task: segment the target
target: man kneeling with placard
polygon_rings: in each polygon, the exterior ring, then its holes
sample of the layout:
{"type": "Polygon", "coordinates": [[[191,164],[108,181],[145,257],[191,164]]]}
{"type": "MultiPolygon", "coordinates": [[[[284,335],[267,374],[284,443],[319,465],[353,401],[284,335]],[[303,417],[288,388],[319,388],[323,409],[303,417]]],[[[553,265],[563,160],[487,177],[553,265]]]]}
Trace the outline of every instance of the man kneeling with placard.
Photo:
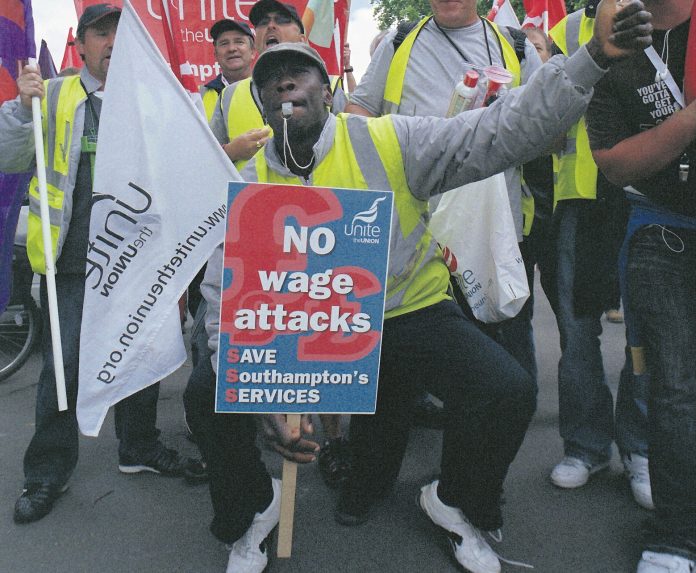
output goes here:
{"type": "MultiPolygon", "coordinates": [[[[440,479],[423,487],[418,502],[429,519],[458,538],[453,544],[456,560],[471,572],[500,572],[500,561],[481,533],[502,527],[501,500],[505,475],[522,442],[536,405],[536,385],[508,353],[469,322],[448,294],[449,274],[441,252],[428,229],[428,198],[530,160],[583,115],[594,86],[614,60],[650,44],[650,17],[636,0],[617,12],[615,2],[605,0],[599,8],[594,38],[570,58],[556,57],[539,69],[526,88],[513,90],[490,106],[449,119],[390,116],[375,118],[329,114],[331,95],[326,68],[316,52],[304,44],[279,44],[263,52],[252,72],[275,138],[249,161],[241,174],[245,181],[394,191],[394,205],[376,415],[352,416],[350,438],[354,467],[342,489],[335,519],[345,525],[363,524],[376,500],[388,494],[398,474],[408,435],[410,404],[427,382],[438,386],[436,394],[444,399],[445,419],[440,479]]],[[[263,543],[279,520],[280,482],[270,477],[255,446],[256,430],[254,416],[212,414],[203,431],[206,443],[214,445],[219,456],[209,457],[214,515],[212,530],[221,540],[232,543],[228,571],[262,572],[268,562],[263,543]]],[[[287,426],[284,415],[265,416],[266,433],[285,457],[298,462],[313,462],[318,445],[287,426]]],[[[214,351],[218,346],[223,262],[222,246],[211,258],[201,289],[209,304],[206,325],[214,351]]]]}

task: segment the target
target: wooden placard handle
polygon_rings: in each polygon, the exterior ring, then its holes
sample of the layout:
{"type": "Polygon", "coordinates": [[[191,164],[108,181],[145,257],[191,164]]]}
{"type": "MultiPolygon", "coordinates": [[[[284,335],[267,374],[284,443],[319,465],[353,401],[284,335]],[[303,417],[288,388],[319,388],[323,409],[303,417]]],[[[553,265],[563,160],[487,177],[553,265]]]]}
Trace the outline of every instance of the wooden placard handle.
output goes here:
{"type": "MultiPolygon", "coordinates": [[[[277,549],[277,554],[278,558],[287,558],[291,557],[295,502],[297,470],[297,464],[286,459],[283,463],[282,478],[281,507],[277,549]]],[[[300,428],[301,414],[289,414],[287,417],[287,423],[291,429],[300,428]]]]}

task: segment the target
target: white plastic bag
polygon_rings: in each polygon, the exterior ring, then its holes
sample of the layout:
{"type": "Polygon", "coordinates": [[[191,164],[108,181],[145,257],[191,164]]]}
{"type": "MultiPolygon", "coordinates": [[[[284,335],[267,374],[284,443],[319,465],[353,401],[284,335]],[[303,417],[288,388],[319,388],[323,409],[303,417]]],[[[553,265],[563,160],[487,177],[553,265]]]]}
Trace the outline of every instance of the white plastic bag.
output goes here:
{"type": "Polygon", "coordinates": [[[460,287],[476,318],[486,323],[499,322],[516,316],[529,296],[529,288],[524,265],[518,245],[511,212],[504,175],[500,173],[486,179],[447,192],[440,197],[430,220],[430,230],[443,249],[445,261],[460,287]]]}

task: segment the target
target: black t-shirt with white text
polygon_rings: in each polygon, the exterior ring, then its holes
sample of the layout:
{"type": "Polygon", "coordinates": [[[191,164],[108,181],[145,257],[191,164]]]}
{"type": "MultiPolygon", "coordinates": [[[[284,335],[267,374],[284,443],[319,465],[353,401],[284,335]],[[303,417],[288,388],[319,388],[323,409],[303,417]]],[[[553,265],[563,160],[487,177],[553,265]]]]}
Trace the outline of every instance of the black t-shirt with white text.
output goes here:
{"type": "MultiPolygon", "coordinates": [[[[642,52],[614,64],[606,75],[597,85],[586,116],[589,137],[592,149],[609,149],[618,143],[632,136],[655,127],[674,113],[678,109],[673,96],[664,81],[656,77],[656,69],[646,55],[642,52]]],[[[658,174],[632,185],[657,204],[677,213],[696,217],[696,143],[692,142],[685,151],[690,161],[690,168],[687,182],[681,182],[679,176],[679,158],[658,174]]],[[[667,32],[658,30],[653,31],[653,45],[658,54],[663,56],[678,87],[683,90],[684,67],[690,20],[688,20],[667,32]]]]}

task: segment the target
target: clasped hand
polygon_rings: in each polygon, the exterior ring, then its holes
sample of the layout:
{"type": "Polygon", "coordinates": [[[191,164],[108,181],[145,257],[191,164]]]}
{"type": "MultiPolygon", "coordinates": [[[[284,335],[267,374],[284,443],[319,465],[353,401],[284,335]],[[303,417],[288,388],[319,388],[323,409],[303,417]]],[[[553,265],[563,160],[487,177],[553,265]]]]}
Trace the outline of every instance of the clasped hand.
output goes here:
{"type": "Polygon", "coordinates": [[[319,443],[303,438],[304,434],[313,434],[313,429],[309,415],[302,415],[299,428],[291,428],[287,422],[287,416],[283,414],[270,414],[260,416],[264,435],[270,446],[288,460],[299,463],[308,463],[314,461],[320,448],[319,443]]]}
{"type": "Polygon", "coordinates": [[[607,68],[611,61],[622,58],[649,47],[652,43],[652,15],[646,10],[640,0],[627,0],[621,3],[614,0],[602,0],[598,6],[595,20],[593,37],[588,44],[588,50],[598,65],[607,68]]]}

